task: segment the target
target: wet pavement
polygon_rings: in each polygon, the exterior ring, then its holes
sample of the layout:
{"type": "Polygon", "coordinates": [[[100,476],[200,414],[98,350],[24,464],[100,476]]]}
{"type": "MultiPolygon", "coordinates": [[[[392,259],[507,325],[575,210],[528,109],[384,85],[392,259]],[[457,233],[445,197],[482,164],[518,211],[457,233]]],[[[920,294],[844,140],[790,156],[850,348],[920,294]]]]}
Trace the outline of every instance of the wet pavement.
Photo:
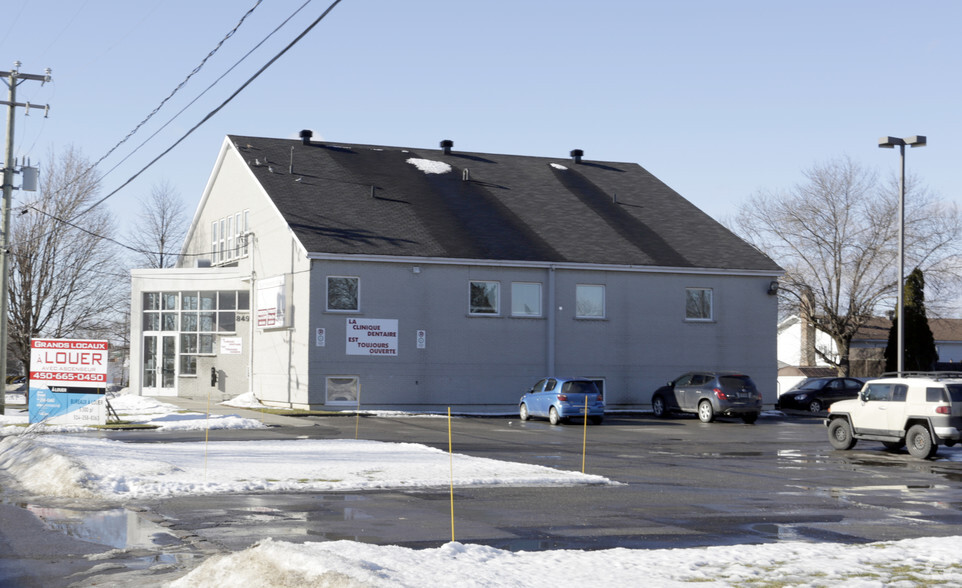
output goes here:
{"type": "MultiPolygon", "coordinates": [[[[589,487],[455,488],[453,533],[456,540],[514,550],[632,548],[669,548],[793,541],[859,543],[916,537],[962,535],[962,448],[941,448],[936,460],[922,461],[864,441],[847,453],[832,450],[820,419],[765,414],[754,426],[725,418],[708,425],[688,416],[659,421],[650,415],[609,415],[603,426],[552,426],[544,421],[519,422],[516,418],[455,418],[452,423],[454,452],[577,471],[606,476],[615,484],[589,487]],[[581,453],[587,432],[587,452],[581,453]]],[[[293,542],[343,540],[417,547],[439,546],[452,538],[451,501],[448,487],[433,490],[204,496],[141,501],[124,505],[50,504],[34,498],[0,504],[0,553],[31,552],[39,579],[75,566],[74,582],[36,586],[84,585],[169,580],[214,553],[243,549],[266,537],[293,542]],[[35,546],[7,532],[9,522],[21,525],[35,546]],[[118,550],[114,558],[89,559],[108,549],[118,550]],[[56,560],[57,542],[72,556],[56,560]]],[[[419,443],[447,450],[448,421],[440,418],[304,417],[264,430],[211,432],[211,441],[274,438],[352,438],[419,443]]],[[[204,432],[117,432],[104,435],[128,442],[201,440],[204,432]]],[[[0,577],[22,561],[0,555],[0,577]]]]}

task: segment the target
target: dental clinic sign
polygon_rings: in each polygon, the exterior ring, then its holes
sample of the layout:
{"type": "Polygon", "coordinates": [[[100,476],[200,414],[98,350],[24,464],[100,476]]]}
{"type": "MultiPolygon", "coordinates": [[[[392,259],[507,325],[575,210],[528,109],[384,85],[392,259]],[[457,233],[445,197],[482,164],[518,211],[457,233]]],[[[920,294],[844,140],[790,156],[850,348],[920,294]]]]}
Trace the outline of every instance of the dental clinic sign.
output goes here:
{"type": "Polygon", "coordinates": [[[106,424],[105,397],[109,343],[104,340],[46,339],[32,339],[31,344],[31,358],[29,380],[29,423],[45,422],[53,424],[106,424]]]}
{"type": "Polygon", "coordinates": [[[378,319],[348,318],[346,326],[346,355],[386,356],[398,356],[398,319],[378,319]]]}

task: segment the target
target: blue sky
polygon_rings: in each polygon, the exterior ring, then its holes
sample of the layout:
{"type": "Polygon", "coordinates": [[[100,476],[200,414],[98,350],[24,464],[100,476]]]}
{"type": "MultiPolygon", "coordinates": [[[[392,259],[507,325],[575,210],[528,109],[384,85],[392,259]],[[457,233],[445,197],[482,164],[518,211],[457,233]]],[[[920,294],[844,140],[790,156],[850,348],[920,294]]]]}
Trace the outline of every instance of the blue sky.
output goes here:
{"type": "MultiPolygon", "coordinates": [[[[771,1],[511,0],[343,0],[327,18],[213,118],[106,204],[122,219],[129,219],[154,184],[169,180],[193,214],[225,134],[292,137],[306,127],[325,140],[436,149],[441,139],[452,139],[460,151],[566,157],[572,148],[584,149],[586,159],[638,163],[714,217],[724,220],[758,189],[787,188],[802,179],[802,169],[844,154],[888,177],[898,172],[898,152],[876,148],[879,136],[927,135],[929,146],[907,151],[907,170],[948,201],[962,201],[962,115],[962,34],[962,3],[948,0],[919,2],[872,0],[784,2],[771,1]]],[[[98,160],[167,97],[235,25],[256,0],[226,2],[70,0],[5,0],[0,28],[0,70],[9,70],[18,59],[25,74],[53,70],[53,83],[24,82],[18,89],[17,101],[51,105],[50,118],[17,112],[15,152],[43,165],[49,149],[74,144],[91,160],[98,160]]],[[[104,194],[117,188],[222,102],[323,12],[331,0],[315,0],[165,129],[157,130],[302,5],[305,0],[265,0],[212,58],[159,113],[99,167],[104,174],[156,131],[158,135],[103,178],[104,194]]],[[[15,191],[15,204],[28,194],[15,191]]]]}

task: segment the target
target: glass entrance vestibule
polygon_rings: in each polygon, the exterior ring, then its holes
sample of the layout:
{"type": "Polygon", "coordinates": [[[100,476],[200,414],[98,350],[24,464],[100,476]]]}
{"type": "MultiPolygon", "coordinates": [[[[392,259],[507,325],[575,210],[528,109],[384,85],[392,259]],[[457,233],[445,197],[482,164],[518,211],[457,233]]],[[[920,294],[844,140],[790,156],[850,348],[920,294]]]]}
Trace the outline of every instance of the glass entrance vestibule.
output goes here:
{"type": "Polygon", "coordinates": [[[142,393],[146,395],[173,396],[178,394],[178,388],[185,378],[197,379],[198,363],[218,356],[218,340],[244,333],[249,329],[250,311],[250,296],[248,290],[209,290],[203,291],[142,292],[142,362],[141,371],[142,393]]]}

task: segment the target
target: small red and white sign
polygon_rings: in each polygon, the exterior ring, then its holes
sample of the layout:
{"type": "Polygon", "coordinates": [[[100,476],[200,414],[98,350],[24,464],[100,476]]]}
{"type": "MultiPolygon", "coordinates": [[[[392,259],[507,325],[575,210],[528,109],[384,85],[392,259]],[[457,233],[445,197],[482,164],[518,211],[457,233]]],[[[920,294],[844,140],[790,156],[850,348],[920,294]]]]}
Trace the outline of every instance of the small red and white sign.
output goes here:
{"type": "Polygon", "coordinates": [[[31,346],[30,380],[75,387],[103,387],[107,380],[107,372],[109,343],[105,340],[39,339],[32,339],[31,346]]]}

